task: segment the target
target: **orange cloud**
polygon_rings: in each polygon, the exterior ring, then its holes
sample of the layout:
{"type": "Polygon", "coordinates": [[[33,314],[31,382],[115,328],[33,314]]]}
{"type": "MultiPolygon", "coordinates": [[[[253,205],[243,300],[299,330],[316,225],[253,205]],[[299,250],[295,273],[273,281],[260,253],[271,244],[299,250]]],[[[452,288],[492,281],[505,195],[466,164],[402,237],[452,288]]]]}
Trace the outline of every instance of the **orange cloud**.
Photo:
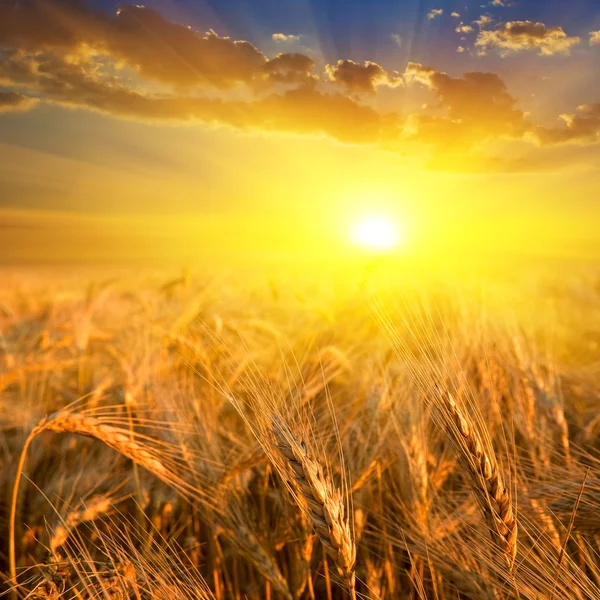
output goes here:
{"type": "Polygon", "coordinates": [[[456,32],[460,34],[466,34],[470,33],[474,30],[472,26],[461,23],[455,29],[456,32]]]}
{"type": "Polygon", "coordinates": [[[548,56],[559,53],[568,54],[572,47],[579,44],[581,40],[576,36],[569,37],[561,27],[548,28],[543,23],[528,21],[515,21],[500,25],[496,30],[484,30],[479,33],[475,44],[483,50],[494,48],[498,50],[501,56],[505,56],[511,53],[530,50],[537,50],[539,54],[548,56]]]}
{"type": "Polygon", "coordinates": [[[478,25],[480,29],[483,29],[486,25],[490,24],[493,20],[490,16],[486,15],[481,15],[480,18],[472,22],[478,25]]]}
{"type": "Polygon", "coordinates": [[[444,12],[443,9],[434,9],[430,11],[427,16],[428,19],[431,20],[435,19],[437,16],[441,16],[443,13],[444,12]]]}
{"type": "Polygon", "coordinates": [[[211,31],[203,35],[187,27],[168,22],[158,13],[142,6],[124,5],[113,18],[87,9],[83,3],[67,3],[56,0],[40,0],[30,3],[23,3],[13,0],[0,5],[0,46],[38,51],[51,51],[74,55],[91,48],[95,54],[108,57],[134,68],[145,78],[182,86],[207,85],[219,88],[226,88],[239,83],[249,83],[258,75],[267,58],[252,44],[220,37],[211,31]]]}
{"type": "Polygon", "coordinates": [[[248,42],[219,37],[215,32],[211,31],[204,35],[186,27],[170,23],[154,11],[138,6],[127,5],[119,9],[113,25],[109,30],[105,43],[110,55],[138,69],[142,76],[164,82],[187,86],[201,84],[224,88],[240,83],[251,83],[267,60],[264,54],[248,42]]]}
{"type": "Polygon", "coordinates": [[[36,105],[38,101],[36,98],[29,97],[13,92],[0,91],[0,113],[4,112],[20,110],[26,110],[30,109],[36,105]]]}
{"type": "Polygon", "coordinates": [[[594,31],[589,33],[590,38],[589,40],[589,44],[592,45],[600,45],[600,30],[598,31],[594,31]]]}
{"type": "MultiPolygon", "coordinates": [[[[280,94],[274,93],[248,101],[200,97],[191,95],[151,95],[134,90],[115,80],[99,78],[84,66],[41,55],[35,58],[39,61],[32,70],[22,69],[20,83],[35,89],[44,100],[64,105],[82,107],[119,116],[149,121],[170,120],[195,120],[206,123],[216,123],[237,128],[289,132],[325,134],[340,140],[355,143],[375,143],[398,136],[398,126],[393,116],[382,115],[342,94],[320,92],[313,87],[304,85],[280,94]],[[45,74],[42,78],[37,75],[41,69],[45,74]]],[[[303,62],[293,55],[280,55],[273,60],[279,65],[268,74],[284,73],[284,63],[295,65],[294,61],[303,62]]],[[[6,66],[0,62],[0,78],[6,66]]],[[[299,66],[310,68],[311,64],[305,63],[299,66]]],[[[9,71],[19,71],[9,64],[9,71]]],[[[294,76],[299,71],[290,71],[294,76]]]]}
{"type": "Polygon", "coordinates": [[[362,65],[350,60],[340,60],[334,65],[326,65],[326,71],[331,81],[335,82],[342,85],[350,92],[357,92],[376,93],[376,86],[383,85],[395,87],[402,83],[402,79],[386,72],[382,67],[375,63],[367,61],[362,65]]]}
{"type": "MultiPolygon", "coordinates": [[[[247,129],[326,135],[343,142],[376,144],[402,153],[425,145],[432,165],[453,164],[450,155],[463,157],[480,151],[486,142],[502,139],[529,139],[548,146],[567,142],[598,143],[599,105],[587,104],[565,118],[563,127],[541,128],[528,120],[502,80],[496,74],[475,72],[457,78],[418,63],[409,62],[402,76],[370,61],[359,63],[343,59],[326,66],[325,76],[317,74],[314,60],[303,53],[282,53],[270,58],[252,44],[218,36],[214,31],[203,34],[181,25],[170,23],[155,11],[139,6],[123,6],[116,16],[109,17],[86,8],[83,2],[72,3],[59,0],[36,0],[26,3],[11,0],[0,4],[0,111],[30,109],[37,100],[93,110],[146,121],[188,120],[247,129]],[[386,113],[371,108],[359,94],[375,94],[380,86],[392,87],[419,83],[427,87],[435,100],[421,111],[401,118],[396,112],[386,113]]],[[[492,31],[481,30],[477,41],[482,48],[481,35],[506,33],[514,50],[535,47],[547,54],[565,44],[560,28],[548,29],[542,24],[520,25],[518,21],[492,31]],[[523,35],[538,41],[525,43],[523,35]]],[[[475,22],[482,27],[490,21],[482,18],[475,22]]],[[[283,41],[284,34],[274,34],[273,39],[283,41]]],[[[477,164],[492,164],[483,158],[477,164]]],[[[499,160],[494,165],[510,164],[499,160]]]]}
{"type": "Polygon", "coordinates": [[[265,63],[262,68],[267,80],[269,83],[300,84],[310,85],[316,83],[317,79],[312,72],[315,66],[314,60],[308,56],[298,53],[282,53],[265,63]]]}
{"type": "Polygon", "coordinates": [[[421,63],[409,62],[404,72],[404,78],[407,84],[416,81],[428,87],[432,87],[431,79],[436,72],[432,67],[424,67],[421,63]]]}
{"type": "Polygon", "coordinates": [[[442,109],[443,114],[417,114],[411,116],[411,125],[414,135],[421,141],[425,140],[436,145],[451,148],[458,146],[469,146],[476,142],[491,138],[507,137],[512,138],[520,138],[531,128],[522,111],[516,108],[516,99],[509,94],[505,84],[497,75],[490,73],[473,72],[467,73],[461,78],[455,78],[429,67],[425,67],[417,63],[410,63],[405,73],[406,81],[417,81],[429,87],[436,95],[438,102],[437,108],[442,109]]]}
{"type": "Polygon", "coordinates": [[[537,138],[544,144],[551,144],[575,142],[584,143],[595,143],[600,141],[600,103],[580,105],[577,109],[577,113],[561,115],[561,118],[566,126],[562,128],[549,128],[537,127],[535,131],[537,138]]]}
{"type": "Polygon", "coordinates": [[[73,50],[78,46],[91,40],[102,40],[105,36],[110,24],[106,17],[89,11],[83,3],[70,3],[53,0],[38,0],[34,2],[19,2],[13,0],[0,3],[0,46],[38,50],[73,50]]]}

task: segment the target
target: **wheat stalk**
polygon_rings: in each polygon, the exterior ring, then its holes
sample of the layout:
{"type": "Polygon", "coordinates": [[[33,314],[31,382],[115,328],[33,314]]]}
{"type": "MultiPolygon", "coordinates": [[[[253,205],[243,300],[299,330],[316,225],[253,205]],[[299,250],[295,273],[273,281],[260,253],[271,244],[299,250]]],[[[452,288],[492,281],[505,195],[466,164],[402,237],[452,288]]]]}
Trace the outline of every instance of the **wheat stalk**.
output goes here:
{"type": "Polygon", "coordinates": [[[310,532],[306,532],[306,538],[300,542],[300,546],[294,544],[294,564],[292,567],[294,570],[294,582],[293,595],[296,600],[301,597],[311,578],[311,564],[315,537],[311,530],[310,532]]]}
{"type": "Polygon", "coordinates": [[[301,509],[306,513],[326,551],[334,560],[340,574],[347,586],[352,598],[356,597],[355,586],[355,573],[356,547],[340,490],[335,487],[330,478],[325,475],[321,466],[308,452],[304,443],[297,439],[289,429],[279,421],[273,420],[273,431],[276,441],[275,447],[288,464],[293,476],[294,486],[299,493],[294,494],[301,509]]]}
{"type": "MultiPolygon", "coordinates": [[[[23,447],[17,468],[13,489],[10,519],[9,542],[9,556],[11,583],[17,585],[15,541],[16,517],[19,487],[29,446],[35,437],[45,431],[51,431],[59,433],[73,433],[97,439],[166,481],[172,478],[165,466],[138,442],[133,439],[130,432],[107,424],[94,417],[82,413],[72,412],[64,410],[53,414],[44,418],[30,433],[23,447]]],[[[12,593],[16,598],[16,592],[12,593]]]]}
{"type": "Polygon", "coordinates": [[[112,500],[106,496],[100,495],[93,498],[79,509],[74,509],[69,512],[63,522],[56,527],[50,540],[50,549],[53,554],[63,545],[64,545],[71,534],[80,524],[96,520],[100,515],[108,513],[112,506],[112,500]]]}
{"type": "Polygon", "coordinates": [[[512,500],[510,490],[506,487],[495,456],[493,450],[485,448],[479,433],[469,417],[464,414],[451,395],[447,393],[445,397],[445,405],[452,420],[450,431],[455,441],[463,454],[463,462],[468,468],[492,535],[492,539],[502,549],[509,572],[513,572],[517,549],[517,520],[512,507],[512,500]]]}
{"type": "Polygon", "coordinates": [[[287,600],[292,600],[292,596],[289,590],[289,587],[277,564],[265,549],[256,536],[249,528],[242,523],[237,522],[234,528],[228,528],[223,530],[228,536],[231,543],[238,548],[241,553],[249,556],[254,564],[262,575],[273,584],[274,588],[287,600]]]}

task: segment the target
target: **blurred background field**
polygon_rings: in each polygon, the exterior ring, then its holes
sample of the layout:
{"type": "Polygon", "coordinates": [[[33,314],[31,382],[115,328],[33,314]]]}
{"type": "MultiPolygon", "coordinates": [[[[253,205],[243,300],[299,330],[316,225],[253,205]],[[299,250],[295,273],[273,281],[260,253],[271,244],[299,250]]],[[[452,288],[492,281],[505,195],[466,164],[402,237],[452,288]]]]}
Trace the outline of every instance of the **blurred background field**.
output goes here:
{"type": "Polygon", "coordinates": [[[337,265],[317,262],[231,268],[25,267],[3,269],[0,293],[0,453],[2,497],[0,560],[9,590],[10,506],[18,459],[28,434],[42,419],[81,415],[92,420],[92,433],[59,424],[31,439],[16,508],[15,552],[20,597],[111,598],[211,597],[222,598],[342,598],[349,594],[375,598],[598,598],[600,580],[597,457],[600,440],[600,272],[593,264],[570,260],[470,266],[361,256],[337,265]],[[339,495],[355,558],[352,587],[337,568],[338,553],[324,553],[319,532],[298,502],[273,450],[279,421],[307,448],[339,495]],[[445,405],[447,393],[456,398],[489,455],[497,462],[519,524],[515,557],[497,539],[474,483],[445,405]],[[126,443],[106,441],[93,427],[123,436],[126,443]],[[590,466],[577,512],[572,511],[590,466]]]}

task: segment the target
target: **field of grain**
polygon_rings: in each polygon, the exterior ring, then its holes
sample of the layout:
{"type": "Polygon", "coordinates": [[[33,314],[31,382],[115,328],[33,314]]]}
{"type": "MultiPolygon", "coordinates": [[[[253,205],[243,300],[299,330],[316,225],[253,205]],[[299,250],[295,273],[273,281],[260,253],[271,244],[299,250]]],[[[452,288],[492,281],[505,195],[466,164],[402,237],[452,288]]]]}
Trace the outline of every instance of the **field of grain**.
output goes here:
{"type": "Polygon", "coordinates": [[[402,274],[387,273],[375,287],[361,279],[259,278],[252,275],[68,272],[3,271],[0,294],[0,590],[16,598],[77,599],[355,599],[598,599],[600,594],[600,275],[594,268],[559,268],[538,277],[504,277],[502,282],[395,284],[402,274]]]}

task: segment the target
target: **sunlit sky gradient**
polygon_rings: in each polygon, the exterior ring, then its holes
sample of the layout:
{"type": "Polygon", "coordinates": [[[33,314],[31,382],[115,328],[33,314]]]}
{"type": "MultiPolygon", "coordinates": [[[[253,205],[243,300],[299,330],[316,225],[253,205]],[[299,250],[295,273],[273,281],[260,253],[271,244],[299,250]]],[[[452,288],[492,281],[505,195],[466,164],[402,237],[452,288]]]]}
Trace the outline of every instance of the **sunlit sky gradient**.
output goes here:
{"type": "Polygon", "coordinates": [[[356,218],[370,211],[392,215],[407,233],[406,252],[463,250],[591,256],[599,254],[600,188],[600,6],[596,0],[553,1],[349,0],[184,0],[154,0],[142,6],[83,0],[0,0],[0,251],[3,262],[113,260],[166,258],[180,260],[240,253],[329,252],[342,248],[356,218]]]}

